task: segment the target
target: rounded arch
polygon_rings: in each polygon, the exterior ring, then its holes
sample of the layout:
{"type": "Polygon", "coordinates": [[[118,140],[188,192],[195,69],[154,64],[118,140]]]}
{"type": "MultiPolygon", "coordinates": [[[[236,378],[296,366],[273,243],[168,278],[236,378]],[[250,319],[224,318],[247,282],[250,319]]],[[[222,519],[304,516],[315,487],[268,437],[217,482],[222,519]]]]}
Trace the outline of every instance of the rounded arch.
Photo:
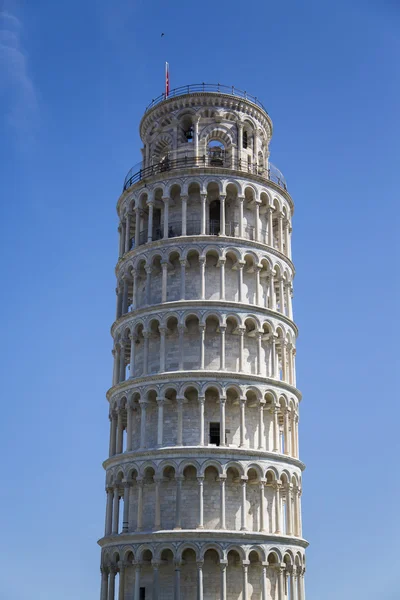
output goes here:
{"type": "Polygon", "coordinates": [[[218,555],[219,559],[222,560],[223,558],[223,552],[221,547],[217,543],[209,542],[204,545],[201,549],[200,553],[200,557],[203,561],[204,560],[204,556],[207,551],[210,550],[215,550],[218,555]]]}
{"type": "Polygon", "coordinates": [[[216,460],[212,459],[208,459],[201,465],[199,473],[199,476],[204,476],[205,470],[209,467],[214,467],[217,471],[219,475],[222,475],[223,473],[222,465],[216,460]]]}
{"type": "Polygon", "coordinates": [[[187,550],[193,550],[196,556],[196,560],[199,560],[200,556],[199,548],[193,543],[189,542],[182,542],[178,547],[176,551],[176,555],[178,560],[182,560],[182,556],[186,549],[187,550]]]}
{"type": "Polygon", "coordinates": [[[239,473],[241,477],[245,477],[245,471],[244,467],[240,462],[234,461],[228,461],[223,467],[223,474],[226,475],[227,471],[231,468],[236,469],[239,473]]]}

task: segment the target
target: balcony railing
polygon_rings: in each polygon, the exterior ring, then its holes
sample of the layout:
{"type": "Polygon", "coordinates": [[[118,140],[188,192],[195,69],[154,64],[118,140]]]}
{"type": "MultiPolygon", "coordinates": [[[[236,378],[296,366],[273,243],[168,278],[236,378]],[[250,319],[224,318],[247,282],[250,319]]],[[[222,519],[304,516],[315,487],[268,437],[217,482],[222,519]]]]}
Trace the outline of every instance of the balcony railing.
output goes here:
{"type": "Polygon", "coordinates": [[[178,169],[194,167],[221,168],[239,171],[246,173],[254,174],[279,185],[282,189],[287,190],[286,180],[280,171],[274,165],[270,164],[269,169],[265,169],[256,163],[250,163],[241,159],[233,159],[222,155],[217,161],[205,155],[200,157],[188,156],[173,158],[166,157],[163,161],[142,169],[142,163],[139,163],[130,169],[124,181],[123,191],[127,190],[133,185],[149,177],[174,170],[178,169]]]}
{"type": "Polygon", "coordinates": [[[203,83],[199,84],[193,84],[182,86],[169,91],[168,96],[164,93],[152,100],[150,104],[146,108],[146,112],[164,100],[188,94],[205,92],[209,93],[233,95],[251,102],[259,107],[267,114],[268,114],[267,110],[257,97],[254,96],[233,86],[228,86],[220,84],[212,84],[203,83]]]}

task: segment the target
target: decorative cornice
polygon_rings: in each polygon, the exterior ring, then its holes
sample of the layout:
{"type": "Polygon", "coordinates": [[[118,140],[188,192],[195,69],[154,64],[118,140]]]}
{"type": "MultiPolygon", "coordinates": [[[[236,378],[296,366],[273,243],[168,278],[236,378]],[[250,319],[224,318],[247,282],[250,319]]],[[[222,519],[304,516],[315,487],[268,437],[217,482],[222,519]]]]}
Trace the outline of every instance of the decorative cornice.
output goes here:
{"type": "Polygon", "coordinates": [[[150,459],[153,461],[169,459],[195,459],[199,457],[207,458],[207,457],[219,460],[234,460],[254,462],[255,459],[266,462],[270,465],[278,464],[290,465],[299,468],[302,472],[307,468],[301,460],[282,454],[247,448],[242,448],[203,446],[185,446],[179,447],[167,446],[159,449],[159,447],[127,452],[110,457],[103,462],[103,468],[106,470],[116,466],[128,464],[134,461],[146,461],[150,459]]]}
{"type": "Polygon", "coordinates": [[[300,391],[286,382],[279,380],[246,373],[239,373],[226,371],[186,370],[181,371],[174,371],[162,373],[156,373],[127,380],[112,387],[108,390],[106,396],[109,401],[114,394],[128,391],[130,388],[149,383],[160,385],[172,381],[176,382],[190,380],[205,380],[211,384],[214,380],[226,380],[227,384],[248,382],[248,385],[254,385],[258,383],[266,387],[272,388],[276,387],[293,394],[301,402],[302,395],[300,391]]]}
{"type": "Polygon", "coordinates": [[[162,312],[180,309],[181,310],[188,308],[198,307],[200,308],[204,307],[206,311],[212,308],[220,307],[224,309],[236,309],[248,313],[265,315],[278,321],[282,321],[288,325],[294,330],[296,337],[298,336],[298,329],[295,323],[285,315],[276,311],[263,307],[234,301],[214,300],[180,300],[178,301],[162,303],[146,306],[127,313],[114,322],[111,328],[111,334],[113,337],[117,328],[121,325],[137,317],[148,314],[153,315],[158,312],[162,312]]]}
{"type": "Polygon", "coordinates": [[[145,532],[125,533],[104,537],[97,541],[101,547],[106,547],[118,545],[135,544],[153,543],[157,542],[162,543],[166,542],[171,543],[196,539],[196,542],[204,542],[213,541],[222,544],[226,542],[230,544],[238,543],[258,544],[282,545],[286,547],[289,545],[299,547],[304,549],[308,547],[309,543],[305,539],[277,534],[263,533],[251,531],[246,531],[202,529],[190,529],[184,530],[182,529],[178,531],[172,530],[157,532],[149,531],[145,532]]]}

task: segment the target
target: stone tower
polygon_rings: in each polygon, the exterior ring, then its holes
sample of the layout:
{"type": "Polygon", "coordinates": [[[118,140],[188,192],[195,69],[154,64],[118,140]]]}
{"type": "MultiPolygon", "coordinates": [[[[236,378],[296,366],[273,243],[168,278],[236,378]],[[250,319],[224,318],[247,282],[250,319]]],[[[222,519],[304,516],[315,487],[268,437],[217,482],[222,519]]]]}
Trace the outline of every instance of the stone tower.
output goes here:
{"type": "Polygon", "coordinates": [[[302,536],[301,497],[303,464],[299,459],[298,429],[300,394],[296,388],[295,353],[297,330],[292,313],[292,285],[294,274],[291,252],[293,203],[282,174],[268,161],[273,122],[258,99],[232,87],[202,84],[179,88],[149,104],[141,121],[142,161],[128,173],[117,207],[119,219],[119,259],[116,267],[117,317],[112,327],[114,364],[113,384],[108,393],[110,426],[109,456],[105,462],[107,499],[105,533],[101,541],[102,600],[304,600],[305,541],[302,536]]]}

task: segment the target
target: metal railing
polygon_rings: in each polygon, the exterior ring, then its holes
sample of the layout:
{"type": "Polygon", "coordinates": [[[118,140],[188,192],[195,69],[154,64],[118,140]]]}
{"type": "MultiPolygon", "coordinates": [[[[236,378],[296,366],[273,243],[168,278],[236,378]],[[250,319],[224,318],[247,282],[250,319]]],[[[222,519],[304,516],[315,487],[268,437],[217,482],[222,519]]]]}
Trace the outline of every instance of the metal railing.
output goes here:
{"type": "Polygon", "coordinates": [[[190,156],[186,156],[178,158],[172,158],[166,157],[163,161],[142,169],[142,163],[139,163],[130,169],[124,181],[123,191],[125,191],[138,182],[149,177],[173,170],[192,167],[219,168],[241,171],[247,173],[254,174],[279,185],[282,189],[287,190],[287,187],[285,179],[281,172],[275,166],[270,163],[269,168],[265,169],[256,163],[250,163],[241,159],[233,159],[229,156],[225,156],[219,159],[217,164],[213,163],[212,159],[204,155],[200,157],[190,156]]]}
{"type": "Polygon", "coordinates": [[[258,98],[233,86],[228,86],[220,84],[212,84],[203,83],[199,84],[191,84],[183,86],[170,90],[168,97],[164,92],[156,98],[152,100],[150,104],[146,107],[145,112],[146,112],[161,102],[168,99],[188,94],[205,92],[210,93],[223,94],[232,95],[247,100],[261,108],[266,114],[268,114],[267,110],[258,98]]]}

